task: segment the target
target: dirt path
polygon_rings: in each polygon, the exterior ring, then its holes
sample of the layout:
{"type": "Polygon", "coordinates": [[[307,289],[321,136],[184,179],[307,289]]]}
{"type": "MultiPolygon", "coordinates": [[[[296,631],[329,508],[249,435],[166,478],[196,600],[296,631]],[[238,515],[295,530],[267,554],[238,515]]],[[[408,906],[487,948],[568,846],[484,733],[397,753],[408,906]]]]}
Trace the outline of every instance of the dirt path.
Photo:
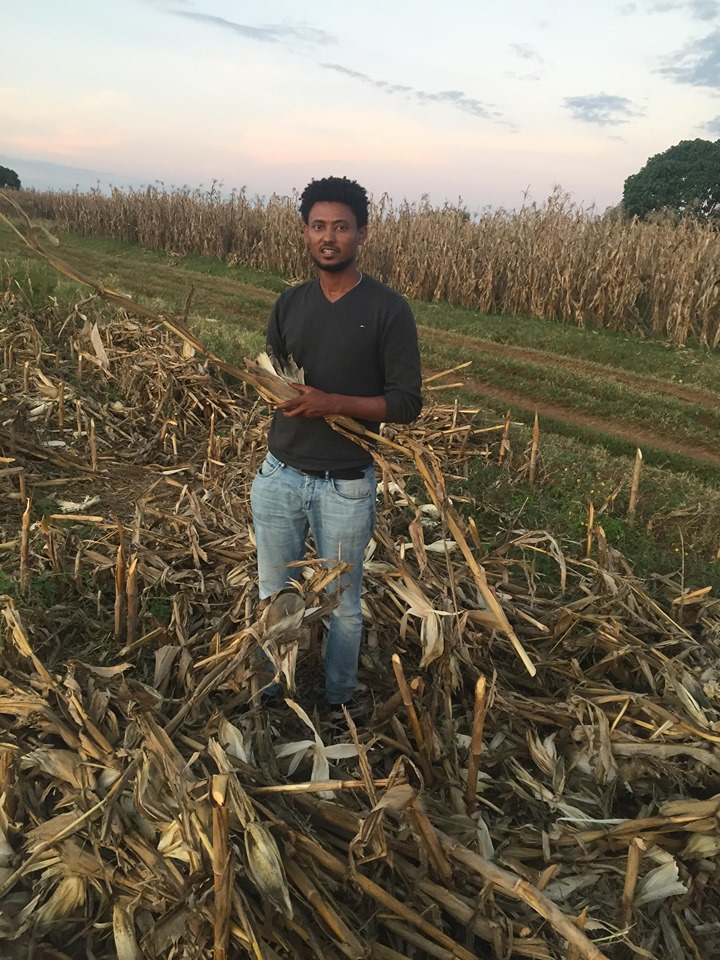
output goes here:
{"type": "Polygon", "coordinates": [[[466,380],[468,389],[492,400],[500,401],[510,408],[522,408],[538,412],[542,430],[542,417],[548,417],[578,427],[585,427],[614,438],[629,442],[644,450],[651,448],[656,450],[720,468],[720,452],[715,452],[705,447],[686,443],[669,437],[667,433],[660,433],[644,428],[627,427],[620,422],[579,413],[569,408],[537,401],[535,398],[499,388],[495,385],[486,383],[477,378],[471,377],[466,380]]]}
{"type": "Polygon", "coordinates": [[[608,366],[597,362],[571,357],[567,357],[531,348],[517,347],[450,331],[442,331],[429,327],[420,327],[424,336],[441,343],[479,349],[491,355],[510,358],[528,362],[563,368],[579,374],[606,378],[651,393],[660,393],[690,403],[720,407],[720,394],[703,388],[691,387],[637,374],[618,368],[608,366]]]}
{"type": "MultiPolygon", "coordinates": [[[[573,408],[541,401],[532,389],[532,380],[528,380],[527,392],[501,388],[478,377],[470,376],[464,378],[467,388],[487,398],[512,408],[538,412],[540,419],[547,417],[576,427],[590,429],[604,435],[631,443],[645,450],[650,449],[720,468],[720,440],[715,447],[689,443],[677,437],[645,427],[627,426],[621,421],[582,413],[573,408]]],[[[504,344],[449,331],[439,331],[429,327],[421,327],[421,335],[430,340],[458,347],[459,357],[463,348],[479,349],[490,355],[557,367],[590,377],[603,377],[623,384],[646,393],[665,394],[687,403],[720,408],[720,395],[711,391],[667,382],[590,361],[556,355],[548,352],[504,344]]]]}

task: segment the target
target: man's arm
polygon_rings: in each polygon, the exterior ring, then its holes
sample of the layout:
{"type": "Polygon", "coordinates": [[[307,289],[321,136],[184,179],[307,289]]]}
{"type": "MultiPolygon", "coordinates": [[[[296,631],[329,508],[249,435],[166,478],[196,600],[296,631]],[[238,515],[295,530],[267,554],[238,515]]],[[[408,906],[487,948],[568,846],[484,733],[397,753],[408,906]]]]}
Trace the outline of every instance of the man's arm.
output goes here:
{"type": "Polygon", "coordinates": [[[383,395],[387,406],[386,421],[392,423],[410,423],[418,416],[422,408],[422,375],[416,324],[409,303],[399,296],[397,304],[385,327],[381,344],[384,375],[384,384],[383,395]]]}
{"type": "Polygon", "coordinates": [[[356,419],[382,423],[387,417],[387,404],[384,396],[365,397],[361,396],[350,396],[325,392],[313,387],[295,383],[291,385],[298,391],[298,396],[277,405],[277,409],[288,417],[305,417],[309,418],[344,415],[356,419]]]}
{"type": "Polygon", "coordinates": [[[273,305],[269,319],[266,334],[266,351],[273,356],[282,359],[285,355],[284,339],[281,333],[280,315],[281,305],[281,297],[278,298],[273,305]]]}

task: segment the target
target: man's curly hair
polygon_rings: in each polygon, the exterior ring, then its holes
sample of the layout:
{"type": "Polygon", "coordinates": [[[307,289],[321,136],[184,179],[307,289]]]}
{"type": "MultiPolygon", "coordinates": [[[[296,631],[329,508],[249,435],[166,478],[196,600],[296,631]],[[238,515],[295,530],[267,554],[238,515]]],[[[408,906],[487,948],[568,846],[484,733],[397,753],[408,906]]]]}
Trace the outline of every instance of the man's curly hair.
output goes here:
{"type": "Polygon", "coordinates": [[[350,207],[355,216],[358,228],[366,227],[368,220],[368,211],[369,205],[367,191],[355,181],[344,177],[335,177],[331,176],[318,180],[312,180],[303,191],[300,198],[300,212],[303,222],[307,225],[311,208],[318,202],[337,202],[345,204],[350,207]]]}

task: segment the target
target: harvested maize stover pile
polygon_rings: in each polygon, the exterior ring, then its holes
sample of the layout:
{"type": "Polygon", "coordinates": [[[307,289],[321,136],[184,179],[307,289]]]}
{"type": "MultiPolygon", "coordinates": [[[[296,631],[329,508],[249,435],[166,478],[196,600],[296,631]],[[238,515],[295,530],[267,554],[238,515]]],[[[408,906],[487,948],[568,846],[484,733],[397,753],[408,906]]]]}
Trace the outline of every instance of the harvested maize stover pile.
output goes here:
{"type": "MultiPolygon", "coordinates": [[[[11,958],[430,958],[710,958],[720,956],[720,715],[720,610],[705,590],[650,595],[596,529],[589,560],[540,531],[491,531],[494,547],[483,551],[471,510],[451,488],[471,457],[500,457],[502,432],[482,424],[475,411],[431,404],[414,427],[386,433],[378,463],[378,525],[365,577],[364,713],[328,717],[317,710],[323,626],[335,600],[336,573],[310,554],[298,586],[258,605],[248,487],[264,452],[268,405],[249,387],[219,375],[158,324],[81,304],[68,316],[55,305],[31,317],[18,297],[6,292],[0,310],[1,597],[3,650],[0,685],[0,956],[11,958]],[[269,657],[282,679],[284,696],[269,704],[262,697],[269,657]],[[538,559],[558,573],[542,580],[538,559]]],[[[523,459],[504,448],[509,471],[524,469],[523,459]]]]}

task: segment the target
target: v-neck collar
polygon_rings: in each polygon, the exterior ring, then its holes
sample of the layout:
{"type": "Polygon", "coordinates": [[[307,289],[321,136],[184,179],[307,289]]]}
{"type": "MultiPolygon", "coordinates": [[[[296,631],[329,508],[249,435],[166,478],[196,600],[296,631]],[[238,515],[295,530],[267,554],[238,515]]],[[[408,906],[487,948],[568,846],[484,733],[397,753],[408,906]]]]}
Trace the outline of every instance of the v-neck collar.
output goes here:
{"type": "Polygon", "coordinates": [[[334,300],[332,300],[328,297],[323,289],[320,278],[317,278],[317,283],[320,295],[327,304],[331,306],[346,298],[351,293],[359,288],[365,276],[361,271],[360,276],[356,284],[347,290],[334,300]]]}

